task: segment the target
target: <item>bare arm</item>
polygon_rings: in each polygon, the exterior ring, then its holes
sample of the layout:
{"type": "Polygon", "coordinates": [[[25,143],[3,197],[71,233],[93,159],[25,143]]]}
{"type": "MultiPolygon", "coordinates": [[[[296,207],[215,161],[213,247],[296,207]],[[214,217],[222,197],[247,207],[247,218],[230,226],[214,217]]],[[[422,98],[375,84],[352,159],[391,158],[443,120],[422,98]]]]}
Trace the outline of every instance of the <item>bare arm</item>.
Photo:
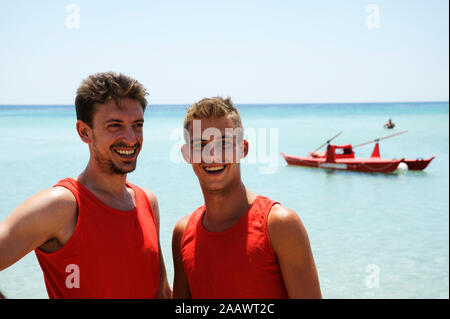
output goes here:
{"type": "Polygon", "coordinates": [[[154,214],[157,227],[158,235],[159,262],[159,270],[160,276],[158,292],[158,299],[170,299],[172,294],[168,281],[167,276],[163,255],[160,244],[159,236],[160,230],[160,224],[159,207],[157,199],[155,195],[151,191],[144,189],[149,199],[154,214]]]}
{"type": "Polygon", "coordinates": [[[19,260],[31,251],[43,245],[47,242],[54,239],[60,239],[62,234],[67,233],[68,224],[72,222],[77,210],[76,201],[71,192],[64,188],[60,187],[55,187],[40,192],[23,202],[4,220],[0,224],[0,271],[10,266],[19,260]]]}
{"type": "Polygon", "coordinates": [[[278,258],[283,278],[290,299],[309,299],[322,298],[317,271],[312,253],[308,236],[305,228],[299,217],[295,212],[280,205],[275,205],[272,209],[268,219],[268,231],[272,246],[278,258]]]}
{"type": "Polygon", "coordinates": [[[191,297],[189,286],[182,261],[181,254],[181,242],[186,225],[189,219],[189,215],[181,219],[176,225],[173,232],[172,243],[172,248],[174,268],[173,299],[190,299],[191,297]]]}

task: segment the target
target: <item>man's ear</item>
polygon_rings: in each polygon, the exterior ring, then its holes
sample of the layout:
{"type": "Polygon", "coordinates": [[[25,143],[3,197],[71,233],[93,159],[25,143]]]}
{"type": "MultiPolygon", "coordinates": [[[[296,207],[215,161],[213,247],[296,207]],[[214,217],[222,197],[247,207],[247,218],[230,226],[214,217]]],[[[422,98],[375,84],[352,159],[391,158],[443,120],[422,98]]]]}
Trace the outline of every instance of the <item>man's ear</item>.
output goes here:
{"type": "Polygon", "coordinates": [[[241,146],[240,159],[244,159],[248,154],[249,148],[249,144],[247,140],[243,139],[242,142],[241,146]]]}
{"type": "Polygon", "coordinates": [[[186,163],[191,164],[190,155],[190,153],[189,148],[187,144],[183,144],[181,148],[181,150],[183,157],[186,163]]]}
{"type": "Polygon", "coordinates": [[[78,120],[76,124],[76,129],[82,141],[88,144],[91,143],[92,139],[92,129],[84,122],[80,120],[78,120]]]}

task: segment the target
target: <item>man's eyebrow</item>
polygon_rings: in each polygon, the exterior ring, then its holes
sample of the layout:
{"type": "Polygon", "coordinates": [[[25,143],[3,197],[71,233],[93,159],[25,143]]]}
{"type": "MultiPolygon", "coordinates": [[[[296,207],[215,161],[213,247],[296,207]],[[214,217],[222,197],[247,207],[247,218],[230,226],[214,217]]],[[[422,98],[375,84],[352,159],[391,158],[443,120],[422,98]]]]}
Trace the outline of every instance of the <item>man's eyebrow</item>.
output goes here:
{"type": "MultiPolygon", "coordinates": [[[[194,142],[205,142],[210,141],[205,139],[195,138],[197,139],[193,139],[191,140],[192,144],[194,142]]],[[[228,138],[232,138],[236,135],[232,135],[226,134],[228,135],[222,135],[221,138],[223,140],[228,138]]]]}
{"type": "Polygon", "coordinates": [[[117,122],[123,122],[123,120],[119,119],[107,119],[109,120],[105,120],[104,123],[117,122]]]}
{"type": "MultiPolygon", "coordinates": [[[[109,119],[104,121],[104,123],[117,122],[122,122],[120,123],[125,122],[121,119],[116,119],[112,118],[114,119],[109,119]]],[[[144,122],[144,120],[145,119],[141,118],[136,120],[132,123],[140,122],[144,122]]]]}
{"type": "Polygon", "coordinates": [[[199,142],[203,141],[207,141],[206,140],[198,138],[194,138],[196,139],[191,139],[191,143],[197,142],[201,141],[199,142]]]}
{"type": "Polygon", "coordinates": [[[223,138],[221,139],[232,138],[238,134],[232,134],[230,135],[228,134],[221,137],[223,138]]]}

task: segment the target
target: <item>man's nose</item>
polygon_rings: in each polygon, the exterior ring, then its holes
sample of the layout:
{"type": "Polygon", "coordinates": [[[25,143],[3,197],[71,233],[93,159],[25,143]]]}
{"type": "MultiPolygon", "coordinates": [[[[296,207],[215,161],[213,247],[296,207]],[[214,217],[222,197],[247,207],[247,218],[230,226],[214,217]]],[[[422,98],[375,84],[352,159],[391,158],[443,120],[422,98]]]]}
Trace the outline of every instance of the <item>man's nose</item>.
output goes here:
{"type": "Polygon", "coordinates": [[[125,130],[123,137],[124,142],[129,145],[135,145],[137,141],[137,136],[133,126],[128,126],[125,130]]]}
{"type": "Polygon", "coordinates": [[[221,143],[214,143],[212,148],[211,148],[209,152],[210,160],[214,163],[221,163],[222,161],[222,147],[221,143]]]}

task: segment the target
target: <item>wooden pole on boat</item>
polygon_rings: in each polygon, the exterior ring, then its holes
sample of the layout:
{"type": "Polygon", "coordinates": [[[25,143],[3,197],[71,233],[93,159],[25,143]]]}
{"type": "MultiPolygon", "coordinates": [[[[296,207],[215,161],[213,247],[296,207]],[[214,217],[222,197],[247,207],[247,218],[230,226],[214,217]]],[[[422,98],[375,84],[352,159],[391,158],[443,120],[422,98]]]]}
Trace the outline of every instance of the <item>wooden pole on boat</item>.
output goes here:
{"type": "Polygon", "coordinates": [[[319,150],[320,149],[327,144],[328,144],[334,139],[339,136],[342,132],[342,131],[340,132],[330,139],[328,140],[311,153],[313,154],[319,150]]]}
{"type": "Polygon", "coordinates": [[[381,141],[381,140],[396,136],[402,134],[406,133],[408,131],[406,130],[404,131],[398,132],[390,135],[379,138],[366,142],[353,146],[352,145],[353,149],[357,147],[358,147],[372,143],[381,141]]]}

